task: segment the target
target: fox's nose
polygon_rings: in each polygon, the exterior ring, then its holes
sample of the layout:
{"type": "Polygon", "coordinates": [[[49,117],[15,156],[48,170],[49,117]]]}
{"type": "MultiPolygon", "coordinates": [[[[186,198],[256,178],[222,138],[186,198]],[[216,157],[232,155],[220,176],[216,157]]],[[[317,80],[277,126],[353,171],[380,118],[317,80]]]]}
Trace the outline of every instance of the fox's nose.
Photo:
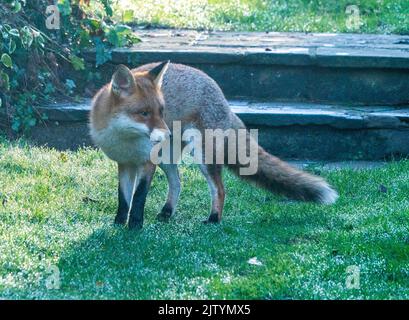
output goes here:
{"type": "Polygon", "coordinates": [[[171,134],[169,130],[167,129],[160,129],[157,128],[153,129],[150,135],[150,140],[153,142],[161,142],[169,138],[170,138],[171,134]]]}

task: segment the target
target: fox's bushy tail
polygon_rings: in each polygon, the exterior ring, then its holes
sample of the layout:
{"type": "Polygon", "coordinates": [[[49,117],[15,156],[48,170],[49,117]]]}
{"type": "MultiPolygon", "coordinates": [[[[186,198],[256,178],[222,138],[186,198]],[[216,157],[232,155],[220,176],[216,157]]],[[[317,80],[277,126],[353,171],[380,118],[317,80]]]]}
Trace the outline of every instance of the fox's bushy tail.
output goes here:
{"type": "MultiPolygon", "coordinates": [[[[325,204],[332,204],[337,200],[338,194],[324,179],[302,171],[295,168],[283,161],[267,152],[262,147],[257,146],[258,150],[257,155],[258,164],[256,173],[252,175],[240,175],[240,168],[246,167],[239,163],[235,164],[228,164],[228,167],[241,178],[248,180],[263,188],[275,193],[281,194],[293,199],[305,201],[310,201],[325,204]]],[[[234,129],[244,128],[244,124],[234,114],[233,125],[234,129]]],[[[252,143],[256,143],[253,139],[252,143]]]]}

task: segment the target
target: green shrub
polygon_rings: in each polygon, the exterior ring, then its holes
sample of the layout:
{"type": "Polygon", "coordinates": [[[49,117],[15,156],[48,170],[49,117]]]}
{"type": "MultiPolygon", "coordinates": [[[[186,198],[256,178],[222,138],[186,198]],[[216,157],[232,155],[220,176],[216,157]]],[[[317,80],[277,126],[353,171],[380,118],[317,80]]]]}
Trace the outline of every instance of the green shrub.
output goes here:
{"type": "Polygon", "coordinates": [[[14,132],[25,132],[46,117],[38,112],[36,106],[47,104],[57,98],[72,98],[85,85],[79,86],[68,76],[81,77],[87,75],[90,82],[99,75],[91,70],[93,66],[87,65],[81,57],[81,50],[96,48],[96,68],[111,59],[110,51],[112,47],[126,46],[138,41],[129,27],[115,23],[111,19],[113,12],[111,5],[111,0],[61,0],[57,2],[60,15],[60,24],[59,29],[47,29],[46,20],[51,15],[47,10],[50,1],[42,0],[4,0],[0,5],[0,112],[14,132]]]}

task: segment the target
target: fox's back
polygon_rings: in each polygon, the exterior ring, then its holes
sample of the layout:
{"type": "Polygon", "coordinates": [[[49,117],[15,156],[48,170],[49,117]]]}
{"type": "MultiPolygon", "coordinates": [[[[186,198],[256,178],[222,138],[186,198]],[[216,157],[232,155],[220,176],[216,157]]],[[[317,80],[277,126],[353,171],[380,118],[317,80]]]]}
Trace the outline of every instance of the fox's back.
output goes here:
{"type": "MultiPolygon", "coordinates": [[[[175,64],[171,63],[163,79],[162,91],[164,95],[166,106],[164,116],[166,122],[171,128],[173,121],[182,121],[182,126],[194,126],[199,129],[204,128],[229,128],[231,120],[231,112],[228,104],[220,88],[215,81],[203,72],[199,70],[185,65],[175,64]]],[[[157,63],[151,63],[140,67],[134,70],[135,72],[148,71],[158,65],[157,63]]]]}

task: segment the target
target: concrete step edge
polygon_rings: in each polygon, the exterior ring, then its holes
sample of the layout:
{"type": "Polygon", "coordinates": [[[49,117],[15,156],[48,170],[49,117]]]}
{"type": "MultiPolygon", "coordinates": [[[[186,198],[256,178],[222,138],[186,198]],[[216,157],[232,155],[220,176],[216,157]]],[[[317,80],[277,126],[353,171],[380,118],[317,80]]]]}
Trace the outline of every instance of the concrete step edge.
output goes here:
{"type": "MultiPolygon", "coordinates": [[[[236,113],[248,126],[263,126],[278,127],[295,125],[308,126],[308,125],[329,126],[340,129],[360,129],[377,128],[390,129],[409,128],[409,106],[397,108],[386,106],[344,107],[346,106],[308,103],[262,102],[254,102],[243,100],[234,100],[229,101],[232,111],[236,113]]],[[[91,103],[90,99],[79,103],[70,103],[50,105],[42,108],[40,111],[46,113],[49,121],[70,122],[87,122],[89,118],[89,112],[91,103]]]]}

